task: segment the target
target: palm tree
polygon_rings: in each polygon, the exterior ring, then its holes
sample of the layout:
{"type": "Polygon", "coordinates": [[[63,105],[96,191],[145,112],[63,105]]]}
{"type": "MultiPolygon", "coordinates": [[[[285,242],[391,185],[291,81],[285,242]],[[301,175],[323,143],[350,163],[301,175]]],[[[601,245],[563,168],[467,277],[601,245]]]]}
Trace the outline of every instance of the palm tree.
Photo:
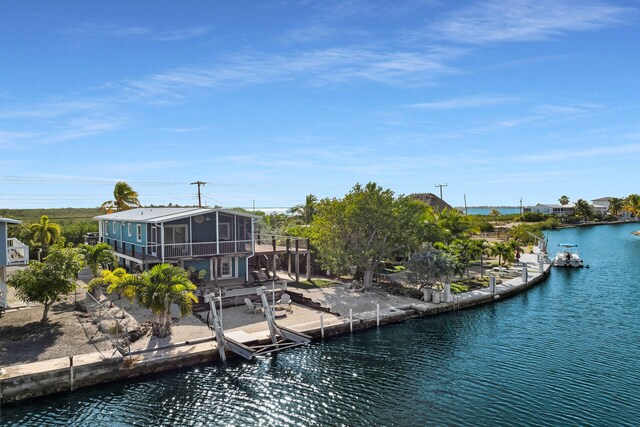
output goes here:
{"type": "Polygon", "coordinates": [[[480,268],[481,277],[484,277],[484,255],[489,254],[490,250],[489,244],[487,240],[482,239],[480,240],[472,240],[472,257],[480,257],[481,270],[480,268]]]}
{"type": "Polygon", "coordinates": [[[609,206],[608,209],[612,216],[617,216],[623,211],[625,204],[625,200],[621,198],[611,198],[609,202],[609,206]]]}
{"type": "Polygon", "coordinates": [[[114,197],[114,200],[110,200],[103,203],[101,207],[108,211],[122,211],[130,209],[133,207],[139,207],[140,203],[138,199],[138,193],[132,189],[130,185],[123,181],[121,181],[116,183],[113,193],[114,197]]]}
{"type": "Polygon", "coordinates": [[[171,308],[173,303],[179,307],[181,317],[191,313],[192,303],[199,299],[192,293],[197,287],[188,279],[188,274],[184,269],[166,264],[155,265],[151,270],[135,275],[127,275],[113,285],[109,287],[109,292],[116,289],[130,298],[134,296],[138,303],[144,307],[150,309],[158,317],[152,324],[152,334],[157,337],[162,338],[171,334],[171,308]]]}
{"type": "Polygon", "coordinates": [[[593,218],[593,209],[586,200],[582,199],[578,199],[575,204],[574,211],[574,215],[579,218],[583,220],[587,220],[593,218]]]}
{"type": "Polygon", "coordinates": [[[513,254],[514,256],[513,250],[507,242],[495,242],[491,248],[491,253],[495,256],[497,255],[499,258],[499,265],[502,265],[503,258],[505,262],[513,258],[513,254]]]}
{"type": "Polygon", "coordinates": [[[501,214],[501,212],[497,209],[493,208],[489,213],[489,214],[493,219],[495,221],[498,219],[501,214]]]}
{"type": "Polygon", "coordinates": [[[474,230],[467,216],[455,209],[445,209],[436,215],[436,224],[443,231],[445,243],[449,243],[455,239],[466,236],[474,230]]]}
{"type": "Polygon", "coordinates": [[[299,217],[301,221],[305,224],[310,224],[316,211],[317,205],[317,197],[312,194],[308,194],[305,199],[305,203],[297,205],[291,208],[289,212],[299,217]]]}
{"type": "Polygon", "coordinates": [[[559,203],[564,206],[568,204],[569,204],[570,200],[568,196],[564,195],[559,198],[559,203]]]}
{"type": "Polygon", "coordinates": [[[474,254],[474,245],[472,240],[468,239],[457,239],[452,242],[451,247],[458,260],[464,267],[466,271],[467,279],[470,279],[470,270],[469,266],[472,258],[474,254]]]}
{"type": "Polygon", "coordinates": [[[630,213],[637,218],[640,216],[640,195],[636,194],[631,194],[625,199],[624,206],[624,210],[630,213]]]}
{"type": "Polygon", "coordinates": [[[116,260],[115,254],[114,254],[110,245],[106,243],[102,242],[95,245],[82,245],[81,249],[88,266],[93,274],[94,278],[98,278],[98,271],[100,267],[105,268],[111,264],[115,264],[116,260]]]}
{"type": "Polygon", "coordinates": [[[32,224],[28,227],[33,235],[34,241],[44,246],[54,244],[61,234],[61,227],[57,224],[50,222],[48,217],[46,215],[42,215],[40,219],[39,223],[32,224]]]}

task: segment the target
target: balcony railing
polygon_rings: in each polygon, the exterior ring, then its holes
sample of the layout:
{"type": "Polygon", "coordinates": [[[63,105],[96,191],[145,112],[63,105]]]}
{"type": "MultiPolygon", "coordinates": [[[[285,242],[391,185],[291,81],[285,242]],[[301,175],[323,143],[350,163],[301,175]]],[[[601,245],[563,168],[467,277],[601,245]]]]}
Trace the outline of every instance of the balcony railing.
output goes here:
{"type": "Polygon", "coordinates": [[[255,238],[255,242],[256,246],[269,246],[274,247],[279,250],[295,251],[296,247],[300,251],[306,251],[308,248],[308,239],[290,236],[256,233],[255,238]]]}
{"type": "MultiPolygon", "coordinates": [[[[252,248],[252,244],[251,240],[241,240],[239,241],[203,242],[168,244],[164,245],[164,258],[179,258],[205,256],[224,255],[239,253],[250,253],[252,248]]],[[[119,240],[105,237],[104,241],[112,246],[117,253],[131,256],[135,258],[144,260],[148,258],[162,258],[162,245],[158,244],[152,244],[144,245],[126,242],[119,240]]]]}
{"type": "Polygon", "coordinates": [[[21,242],[15,238],[8,238],[7,241],[7,265],[10,266],[20,265],[24,265],[28,264],[29,260],[29,247],[21,242]]]}

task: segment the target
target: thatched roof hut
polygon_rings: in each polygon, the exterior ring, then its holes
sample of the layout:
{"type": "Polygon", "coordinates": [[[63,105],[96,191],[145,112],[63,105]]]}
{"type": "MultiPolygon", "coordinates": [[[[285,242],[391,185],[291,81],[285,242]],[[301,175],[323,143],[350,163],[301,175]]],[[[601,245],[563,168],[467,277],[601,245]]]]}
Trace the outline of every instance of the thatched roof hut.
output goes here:
{"type": "Polygon", "coordinates": [[[439,212],[445,209],[453,209],[451,205],[450,205],[442,199],[432,193],[415,193],[408,196],[412,198],[420,201],[432,207],[434,211],[439,212]]]}

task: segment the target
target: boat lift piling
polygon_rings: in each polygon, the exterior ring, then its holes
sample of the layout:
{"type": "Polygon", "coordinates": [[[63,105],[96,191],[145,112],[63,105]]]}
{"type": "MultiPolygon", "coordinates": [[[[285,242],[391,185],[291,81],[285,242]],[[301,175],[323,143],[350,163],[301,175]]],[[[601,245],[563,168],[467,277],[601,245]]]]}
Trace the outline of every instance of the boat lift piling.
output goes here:
{"type": "MultiPolygon", "coordinates": [[[[307,335],[282,326],[278,326],[275,321],[274,308],[268,304],[265,287],[260,287],[257,292],[261,299],[269,330],[269,336],[272,344],[262,344],[246,345],[242,343],[225,336],[221,321],[221,308],[219,315],[215,302],[216,297],[214,293],[205,296],[205,302],[209,303],[212,324],[221,360],[226,361],[225,349],[230,351],[248,360],[252,360],[255,355],[267,354],[294,347],[311,343],[311,337],[307,335]]],[[[222,299],[220,295],[220,307],[222,307],[222,299]]]]}

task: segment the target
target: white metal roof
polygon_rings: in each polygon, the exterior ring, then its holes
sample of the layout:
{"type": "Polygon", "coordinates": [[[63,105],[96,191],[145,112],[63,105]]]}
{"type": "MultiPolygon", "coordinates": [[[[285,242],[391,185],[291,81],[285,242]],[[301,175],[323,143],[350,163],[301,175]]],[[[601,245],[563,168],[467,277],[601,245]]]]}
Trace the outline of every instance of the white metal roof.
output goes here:
{"type": "Polygon", "coordinates": [[[93,217],[96,219],[103,220],[152,223],[160,223],[216,212],[226,213],[236,215],[255,218],[259,218],[258,216],[240,212],[218,208],[137,208],[119,212],[93,217]]]}
{"type": "Polygon", "coordinates": [[[20,224],[23,222],[18,220],[13,219],[5,218],[0,217],[0,223],[16,224],[20,224]]]}

